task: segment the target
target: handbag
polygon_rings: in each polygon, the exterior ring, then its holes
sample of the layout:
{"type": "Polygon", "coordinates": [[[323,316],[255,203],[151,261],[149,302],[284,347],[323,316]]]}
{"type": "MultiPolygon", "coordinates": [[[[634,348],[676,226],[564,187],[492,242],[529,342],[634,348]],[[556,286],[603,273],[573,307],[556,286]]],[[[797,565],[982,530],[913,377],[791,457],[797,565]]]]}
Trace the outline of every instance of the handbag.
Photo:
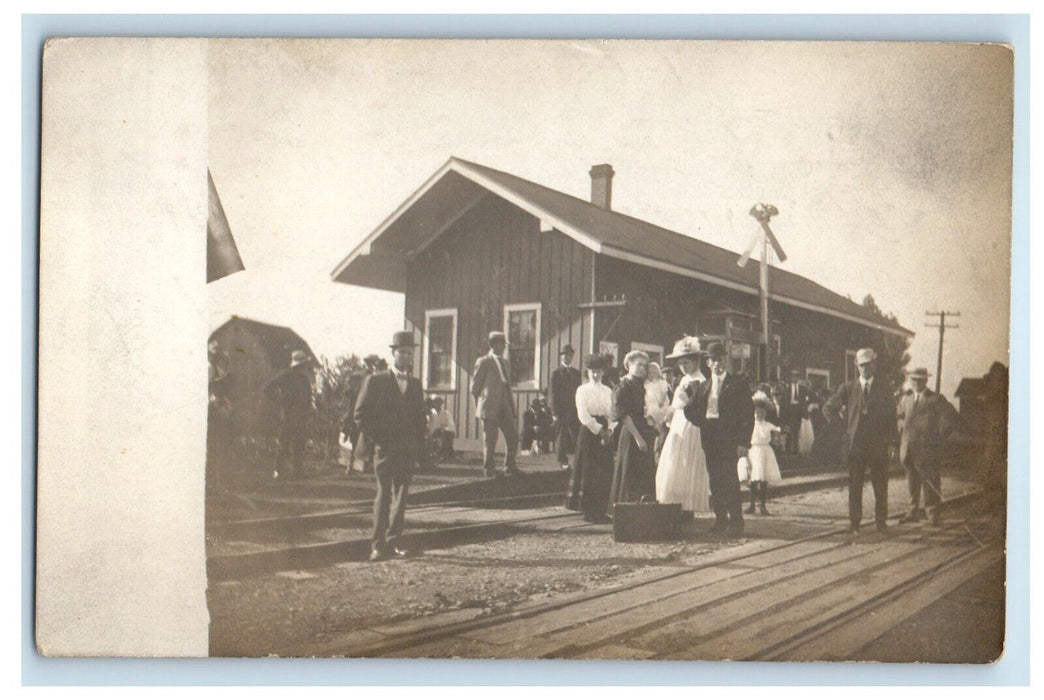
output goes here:
{"type": "Polygon", "coordinates": [[[613,510],[613,534],[615,542],[650,542],[674,539],[678,537],[681,515],[681,503],[662,504],[644,495],[637,503],[616,503],[613,510]]]}
{"type": "Polygon", "coordinates": [[[743,456],[738,458],[737,467],[737,472],[739,480],[742,483],[750,480],[752,469],[751,464],[747,456],[743,456]]]}

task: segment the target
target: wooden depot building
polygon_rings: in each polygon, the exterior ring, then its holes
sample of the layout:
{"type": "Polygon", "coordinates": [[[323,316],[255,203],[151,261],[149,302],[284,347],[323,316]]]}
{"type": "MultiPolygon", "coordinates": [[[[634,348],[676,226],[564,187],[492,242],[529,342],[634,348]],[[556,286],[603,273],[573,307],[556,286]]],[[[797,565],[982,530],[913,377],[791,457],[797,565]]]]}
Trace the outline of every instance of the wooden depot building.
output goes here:
{"type": "MultiPolygon", "coordinates": [[[[655,362],[663,359],[676,339],[687,333],[724,341],[730,369],[761,381],[758,264],[737,267],[737,253],[611,210],[613,168],[604,164],[591,167],[591,201],[586,201],[491,168],[452,157],[335,267],[333,281],[405,294],[405,327],[414,332],[420,346],[414,368],[429,395],[443,396],[456,422],[462,447],[479,445],[481,432],[468,391],[471,371],[477,358],[488,351],[485,338],[492,329],[507,333],[518,416],[548,382],[562,346],[570,344],[577,350],[574,366],[589,352],[610,352],[618,365],[629,350],[644,349],[655,362]]],[[[792,368],[813,384],[832,387],[854,376],[854,357],[858,347],[881,347],[884,333],[912,337],[913,333],[817,283],[774,267],[770,279],[773,363],[766,378],[787,377],[792,368]]]]}

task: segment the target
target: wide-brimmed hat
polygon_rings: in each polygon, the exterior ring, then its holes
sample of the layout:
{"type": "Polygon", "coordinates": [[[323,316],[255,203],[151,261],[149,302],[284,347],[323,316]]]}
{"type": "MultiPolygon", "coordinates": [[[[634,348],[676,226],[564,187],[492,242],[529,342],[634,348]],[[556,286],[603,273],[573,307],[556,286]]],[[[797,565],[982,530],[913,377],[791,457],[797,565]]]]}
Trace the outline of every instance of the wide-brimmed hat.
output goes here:
{"type": "Polygon", "coordinates": [[[416,342],[415,342],[412,331],[398,331],[393,336],[390,348],[394,350],[395,349],[407,347],[416,347],[416,342]]]}
{"type": "Polygon", "coordinates": [[[752,395],[752,402],[755,407],[759,406],[767,409],[773,406],[771,399],[764,392],[759,390],[752,395]]]}
{"type": "Polygon", "coordinates": [[[292,368],[302,364],[308,363],[311,361],[306,352],[300,350],[296,350],[291,353],[291,360],[290,367],[292,368]]]}
{"type": "Polygon", "coordinates": [[[703,352],[698,338],[691,336],[684,336],[674,344],[673,351],[664,359],[673,360],[680,359],[686,357],[697,357],[703,352]]]}
{"type": "Polygon", "coordinates": [[[915,368],[915,369],[908,373],[907,378],[910,379],[922,379],[927,380],[930,374],[927,369],[923,367],[915,368]]]}
{"type": "Polygon", "coordinates": [[[498,331],[493,331],[488,334],[487,343],[492,346],[496,342],[503,342],[506,346],[507,340],[505,333],[498,331]]]}
{"type": "Polygon", "coordinates": [[[871,348],[865,348],[858,350],[856,357],[856,364],[859,365],[865,364],[876,360],[877,358],[875,351],[871,348]]]}
{"type": "Polygon", "coordinates": [[[708,345],[706,352],[712,358],[724,358],[726,353],[723,343],[719,342],[713,342],[708,345]]]}
{"type": "Polygon", "coordinates": [[[586,369],[593,369],[602,370],[606,369],[608,362],[607,358],[602,355],[596,354],[592,354],[585,357],[584,365],[586,369]]]}

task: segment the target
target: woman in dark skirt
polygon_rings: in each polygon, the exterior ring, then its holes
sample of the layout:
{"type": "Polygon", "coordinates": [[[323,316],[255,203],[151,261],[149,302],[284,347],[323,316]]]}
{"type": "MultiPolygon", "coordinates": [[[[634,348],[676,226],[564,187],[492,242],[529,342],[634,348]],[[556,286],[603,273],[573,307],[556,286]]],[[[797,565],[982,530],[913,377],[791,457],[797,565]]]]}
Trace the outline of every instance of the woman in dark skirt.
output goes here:
{"type": "Polygon", "coordinates": [[[645,396],[644,383],[649,357],[642,351],[632,351],[625,358],[624,365],[628,372],[614,392],[613,401],[612,419],[618,422],[618,440],[614,474],[610,492],[609,514],[616,502],[635,502],[643,496],[655,497],[655,465],[652,451],[655,439],[655,432],[648,424],[645,418],[645,396]]]}
{"type": "Polygon", "coordinates": [[[601,382],[606,362],[601,355],[591,355],[586,360],[587,381],[578,388],[575,395],[577,412],[581,425],[577,442],[577,450],[566,500],[566,507],[572,510],[583,511],[585,520],[592,522],[605,522],[609,499],[609,491],[613,469],[613,456],[611,436],[613,424],[609,421],[612,405],[612,390],[601,382]]]}

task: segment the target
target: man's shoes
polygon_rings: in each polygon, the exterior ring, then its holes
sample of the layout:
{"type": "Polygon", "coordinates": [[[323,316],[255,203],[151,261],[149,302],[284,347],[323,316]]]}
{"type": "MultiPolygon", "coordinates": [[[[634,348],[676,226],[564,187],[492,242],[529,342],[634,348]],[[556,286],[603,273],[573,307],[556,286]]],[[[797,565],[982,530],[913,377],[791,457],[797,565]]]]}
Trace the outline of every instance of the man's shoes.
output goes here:
{"type": "Polygon", "coordinates": [[[392,547],[388,554],[397,558],[405,558],[411,556],[412,552],[408,550],[397,547],[392,547]]]}
{"type": "Polygon", "coordinates": [[[387,554],[382,551],[378,549],[372,549],[368,559],[371,562],[383,561],[383,560],[387,559],[387,554]]]}
{"type": "Polygon", "coordinates": [[[847,532],[850,535],[858,535],[860,531],[860,524],[853,524],[848,527],[847,532]]]}
{"type": "Polygon", "coordinates": [[[760,509],[760,514],[766,516],[770,515],[770,514],[765,504],[761,504],[760,509]]]}

